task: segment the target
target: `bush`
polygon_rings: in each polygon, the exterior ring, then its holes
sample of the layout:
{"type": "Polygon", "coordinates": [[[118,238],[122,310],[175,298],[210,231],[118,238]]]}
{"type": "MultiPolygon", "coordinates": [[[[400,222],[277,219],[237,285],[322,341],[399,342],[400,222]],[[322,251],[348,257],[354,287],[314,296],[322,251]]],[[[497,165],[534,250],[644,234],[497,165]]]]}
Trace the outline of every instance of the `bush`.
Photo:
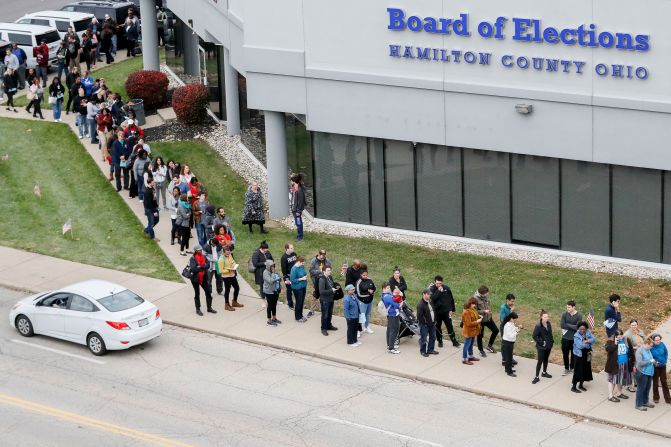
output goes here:
{"type": "Polygon", "coordinates": [[[146,70],[141,70],[130,74],[125,83],[125,87],[130,100],[138,98],[144,100],[144,108],[151,110],[158,108],[166,103],[166,98],[169,81],[166,75],[160,71],[146,70]]]}
{"type": "Polygon", "coordinates": [[[172,106],[178,119],[185,124],[195,124],[202,123],[207,117],[206,107],[209,102],[209,96],[208,89],[204,86],[200,84],[190,84],[175,89],[172,96],[172,106]]]}

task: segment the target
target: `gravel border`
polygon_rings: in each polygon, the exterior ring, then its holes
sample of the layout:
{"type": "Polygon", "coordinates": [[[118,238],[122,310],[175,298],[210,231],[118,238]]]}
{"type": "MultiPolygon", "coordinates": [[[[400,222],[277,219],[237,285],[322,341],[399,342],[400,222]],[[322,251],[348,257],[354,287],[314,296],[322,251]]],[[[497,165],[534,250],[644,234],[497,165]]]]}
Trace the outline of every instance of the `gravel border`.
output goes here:
{"type": "MultiPolygon", "coordinates": [[[[671,280],[671,265],[665,268],[663,264],[631,262],[624,260],[613,261],[591,258],[586,255],[571,256],[563,252],[541,249],[527,249],[523,246],[510,247],[465,239],[426,235],[413,232],[401,232],[395,229],[357,225],[316,220],[305,212],[304,224],[306,232],[318,233],[401,243],[444,251],[494,257],[506,260],[513,260],[560,267],[641,278],[671,280]]],[[[156,136],[151,139],[171,141],[189,139],[201,139],[220,155],[232,169],[249,183],[257,180],[267,205],[267,171],[263,167],[265,160],[260,164],[255,158],[251,151],[243,147],[240,136],[228,136],[225,124],[212,123],[191,127],[171,122],[157,128],[156,136]]],[[[296,229],[292,217],[274,220],[289,229],[296,229]]],[[[254,152],[258,152],[260,148],[254,148],[254,152]]]]}

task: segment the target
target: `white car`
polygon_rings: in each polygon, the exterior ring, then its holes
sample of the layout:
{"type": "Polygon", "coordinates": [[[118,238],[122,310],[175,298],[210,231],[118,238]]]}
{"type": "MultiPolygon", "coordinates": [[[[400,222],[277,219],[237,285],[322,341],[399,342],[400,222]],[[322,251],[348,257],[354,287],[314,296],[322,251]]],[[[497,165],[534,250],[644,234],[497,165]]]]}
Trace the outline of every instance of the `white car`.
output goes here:
{"type": "Polygon", "coordinates": [[[68,286],[62,289],[28,296],[15,304],[9,314],[10,324],[16,328],[21,335],[29,337],[35,334],[45,335],[81,344],[85,344],[94,355],[103,355],[109,350],[120,350],[144,343],[161,335],[162,323],[159,309],[130,290],[120,285],[101,280],[89,280],[68,286]]]}

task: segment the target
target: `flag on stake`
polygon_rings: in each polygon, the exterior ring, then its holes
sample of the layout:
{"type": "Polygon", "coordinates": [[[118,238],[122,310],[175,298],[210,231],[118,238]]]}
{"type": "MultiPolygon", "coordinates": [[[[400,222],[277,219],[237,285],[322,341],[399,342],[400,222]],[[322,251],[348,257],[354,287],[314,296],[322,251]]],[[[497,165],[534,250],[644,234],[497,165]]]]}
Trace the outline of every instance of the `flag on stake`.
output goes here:
{"type": "Polygon", "coordinates": [[[6,153],[2,155],[2,161],[8,161],[9,158],[8,153],[6,153]]]}
{"type": "Polygon", "coordinates": [[[590,327],[590,329],[593,331],[595,329],[595,325],[594,312],[593,308],[592,308],[587,316],[587,322],[590,327]]]}
{"type": "Polygon", "coordinates": [[[40,187],[38,183],[36,183],[34,187],[34,194],[37,196],[41,199],[41,191],[40,187]]]}
{"type": "Polygon", "coordinates": [[[72,230],[72,221],[70,217],[64,224],[62,228],[62,233],[64,236],[67,232],[72,230]]]}

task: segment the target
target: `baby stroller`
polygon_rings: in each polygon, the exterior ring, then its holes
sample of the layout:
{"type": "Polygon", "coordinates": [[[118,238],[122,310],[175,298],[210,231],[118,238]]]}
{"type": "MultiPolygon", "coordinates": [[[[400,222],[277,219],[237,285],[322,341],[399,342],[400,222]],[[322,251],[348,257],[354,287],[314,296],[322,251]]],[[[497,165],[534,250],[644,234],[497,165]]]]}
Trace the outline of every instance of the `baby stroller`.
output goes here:
{"type": "Polygon", "coordinates": [[[396,343],[397,345],[400,343],[400,339],[406,337],[411,337],[414,335],[420,335],[420,330],[417,318],[411,308],[410,308],[404,301],[400,307],[400,323],[399,332],[396,343]]]}

